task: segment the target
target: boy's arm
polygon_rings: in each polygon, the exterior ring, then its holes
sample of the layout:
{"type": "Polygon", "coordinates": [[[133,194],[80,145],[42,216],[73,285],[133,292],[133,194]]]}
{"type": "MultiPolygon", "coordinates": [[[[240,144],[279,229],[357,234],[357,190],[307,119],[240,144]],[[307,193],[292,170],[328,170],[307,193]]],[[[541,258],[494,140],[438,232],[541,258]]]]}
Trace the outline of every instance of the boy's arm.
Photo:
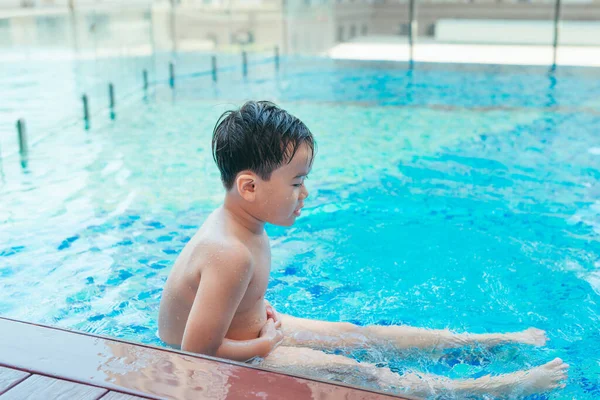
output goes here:
{"type": "Polygon", "coordinates": [[[186,325],[182,341],[182,350],[214,356],[224,357],[235,360],[244,361],[256,356],[265,356],[270,350],[268,341],[260,338],[244,344],[226,342],[223,347],[223,341],[238,307],[246,291],[252,276],[253,270],[250,253],[243,245],[214,249],[203,249],[202,260],[206,263],[201,277],[199,286],[186,325]]]}
{"type": "MultiPolygon", "coordinates": [[[[224,339],[215,356],[238,361],[247,361],[255,357],[266,357],[277,344],[272,342],[280,340],[278,339],[274,339],[273,334],[270,338],[268,335],[264,335],[256,339],[240,341],[236,340],[224,339]]],[[[282,335],[278,333],[277,338],[282,337],[282,335]]]]}

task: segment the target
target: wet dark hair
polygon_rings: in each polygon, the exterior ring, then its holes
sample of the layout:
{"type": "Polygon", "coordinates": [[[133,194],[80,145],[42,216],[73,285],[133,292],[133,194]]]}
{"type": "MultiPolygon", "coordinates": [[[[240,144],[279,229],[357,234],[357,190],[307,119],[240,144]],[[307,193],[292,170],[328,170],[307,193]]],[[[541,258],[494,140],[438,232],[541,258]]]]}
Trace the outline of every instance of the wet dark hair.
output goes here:
{"type": "Polygon", "coordinates": [[[257,174],[264,180],[269,180],[273,171],[286,163],[291,162],[299,147],[304,144],[308,145],[311,152],[311,162],[314,155],[316,144],[312,134],[302,121],[269,101],[248,101],[240,109],[227,111],[218,120],[213,133],[212,146],[213,157],[221,173],[221,179],[226,189],[231,189],[238,173],[245,170],[249,170],[257,174]]]}

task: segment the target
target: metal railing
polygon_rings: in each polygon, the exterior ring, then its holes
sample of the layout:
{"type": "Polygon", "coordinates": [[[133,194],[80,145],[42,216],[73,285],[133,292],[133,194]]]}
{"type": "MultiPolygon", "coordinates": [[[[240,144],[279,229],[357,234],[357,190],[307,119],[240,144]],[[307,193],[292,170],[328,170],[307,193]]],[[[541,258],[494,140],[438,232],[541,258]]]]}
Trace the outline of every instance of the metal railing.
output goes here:
{"type": "MultiPolygon", "coordinates": [[[[235,71],[239,67],[232,65],[223,67],[219,70],[217,66],[217,55],[211,55],[211,69],[202,70],[189,74],[177,75],[174,62],[172,61],[168,63],[169,76],[167,81],[156,80],[154,81],[149,81],[147,68],[141,71],[142,79],[142,83],[141,88],[146,99],[150,87],[163,84],[167,84],[173,90],[175,90],[177,79],[191,78],[206,75],[211,75],[213,84],[217,84],[219,71],[224,72],[228,72],[235,71]]],[[[35,145],[55,132],[51,131],[44,136],[38,137],[35,143],[29,143],[25,118],[19,118],[16,122],[16,131],[19,145],[18,151],[13,152],[3,155],[0,151],[0,162],[19,153],[21,166],[24,170],[28,168],[30,149],[30,145],[35,145]]],[[[273,48],[273,56],[265,59],[259,62],[250,63],[248,59],[248,52],[243,50],[240,54],[240,61],[239,68],[243,79],[248,79],[250,65],[258,65],[262,63],[273,63],[276,74],[280,68],[280,51],[278,47],[273,48]]],[[[107,111],[110,119],[114,121],[117,115],[116,106],[116,101],[115,86],[112,82],[108,82],[108,100],[106,109],[102,107],[97,110],[96,114],[107,111]]],[[[92,118],[93,114],[90,109],[90,98],[85,92],[81,97],[82,111],[81,118],[84,130],[89,131],[92,126],[92,118]]],[[[125,94],[122,98],[126,99],[140,92],[140,89],[135,89],[125,94]]]]}

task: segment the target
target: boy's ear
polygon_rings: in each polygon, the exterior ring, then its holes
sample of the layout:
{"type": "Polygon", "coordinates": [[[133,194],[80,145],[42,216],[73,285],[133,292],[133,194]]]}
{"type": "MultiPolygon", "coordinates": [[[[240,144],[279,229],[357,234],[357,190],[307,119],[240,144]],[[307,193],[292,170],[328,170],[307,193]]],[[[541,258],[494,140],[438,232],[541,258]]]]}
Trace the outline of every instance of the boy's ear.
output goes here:
{"type": "Polygon", "coordinates": [[[256,184],[257,180],[255,174],[248,172],[242,172],[237,176],[235,183],[237,190],[241,197],[250,202],[254,201],[256,197],[256,184]]]}

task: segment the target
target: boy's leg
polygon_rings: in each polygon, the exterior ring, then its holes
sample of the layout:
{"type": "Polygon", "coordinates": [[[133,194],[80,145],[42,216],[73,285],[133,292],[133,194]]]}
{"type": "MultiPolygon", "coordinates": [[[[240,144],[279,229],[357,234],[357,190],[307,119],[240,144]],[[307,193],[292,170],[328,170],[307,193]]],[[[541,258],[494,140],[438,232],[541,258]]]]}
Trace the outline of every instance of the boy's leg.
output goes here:
{"type": "Polygon", "coordinates": [[[412,373],[403,375],[401,379],[402,388],[404,392],[421,397],[427,397],[447,393],[452,397],[466,397],[490,395],[496,398],[515,397],[520,398],[534,394],[547,392],[559,388],[564,388],[565,384],[560,382],[567,379],[568,364],[563,363],[561,359],[557,358],[552,361],[543,365],[527,370],[523,370],[512,373],[494,376],[485,376],[477,379],[455,380],[434,375],[412,373]]]}
{"type": "Polygon", "coordinates": [[[316,377],[322,379],[333,380],[361,386],[369,385],[380,389],[389,386],[389,376],[400,377],[387,368],[379,368],[369,363],[360,363],[355,360],[340,355],[328,354],[321,351],[307,348],[291,347],[282,345],[277,348],[262,361],[259,366],[283,371],[295,374],[316,377]]]}
{"type": "Polygon", "coordinates": [[[489,376],[476,379],[462,380],[453,380],[443,377],[432,375],[411,373],[401,376],[386,368],[379,368],[371,364],[358,362],[343,356],[328,354],[313,349],[279,346],[260,365],[265,367],[308,376],[317,376],[323,379],[330,379],[357,385],[374,384],[377,388],[404,394],[425,397],[447,393],[458,395],[467,395],[488,394],[500,396],[512,393],[523,396],[535,393],[539,393],[561,387],[560,381],[566,378],[566,371],[568,366],[558,359],[544,365],[525,371],[491,377],[489,376]]]}
{"type": "Polygon", "coordinates": [[[332,350],[344,348],[369,348],[374,346],[399,349],[416,348],[446,348],[461,347],[466,345],[477,344],[492,346],[507,343],[522,343],[540,346],[545,344],[546,340],[545,332],[531,327],[523,332],[482,334],[454,333],[448,330],[434,330],[404,326],[381,326],[377,325],[365,326],[357,326],[350,323],[321,321],[298,318],[287,315],[280,314],[284,336],[284,345],[332,350]]]}

